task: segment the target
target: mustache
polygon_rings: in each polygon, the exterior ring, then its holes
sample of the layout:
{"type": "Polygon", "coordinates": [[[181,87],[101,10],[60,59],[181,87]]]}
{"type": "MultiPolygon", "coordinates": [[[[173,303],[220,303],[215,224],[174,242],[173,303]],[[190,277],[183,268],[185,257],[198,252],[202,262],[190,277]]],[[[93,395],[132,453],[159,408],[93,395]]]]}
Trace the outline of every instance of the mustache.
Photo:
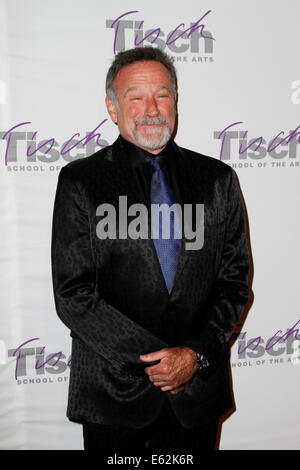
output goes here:
{"type": "Polygon", "coordinates": [[[158,116],[156,117],[146,117],[142,119],[136,119],[135,122],[134,121],[136,127],[139,125],[149,125],[153,124],[156,125],[163,124],[167,126],[169,126],[169,124],[167,120],[162,116],[158,116]]]}

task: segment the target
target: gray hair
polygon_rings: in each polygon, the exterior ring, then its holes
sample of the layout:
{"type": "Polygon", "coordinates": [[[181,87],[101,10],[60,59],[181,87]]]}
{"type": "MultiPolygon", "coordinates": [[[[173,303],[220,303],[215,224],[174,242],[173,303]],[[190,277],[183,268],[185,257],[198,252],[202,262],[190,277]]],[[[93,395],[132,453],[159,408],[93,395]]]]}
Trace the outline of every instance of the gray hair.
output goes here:
{"type": "Polygon", "coordinates": [[[106,78],[106,96],[117,105],[117,99],[114,85],[114,81],[119,71],[125,66],[133,63],[147,61],[155,61],[161,63],[167,70],[169,72],[172,84],[172,90],[174,94],[177,90],[177,77],[174,65],[170,57],[159,49],[151,47],[139,47],[117,53],[115,58],[108,71],[106,78]]]}

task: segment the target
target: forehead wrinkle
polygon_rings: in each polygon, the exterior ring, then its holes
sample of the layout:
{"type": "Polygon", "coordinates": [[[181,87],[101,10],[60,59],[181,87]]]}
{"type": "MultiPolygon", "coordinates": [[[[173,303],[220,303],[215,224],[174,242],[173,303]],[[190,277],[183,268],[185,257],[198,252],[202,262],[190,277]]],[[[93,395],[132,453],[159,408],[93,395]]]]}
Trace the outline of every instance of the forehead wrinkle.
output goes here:
{"type": "Polygon", "coordinates": [[[155,83],[158,89],[163,86],[172,93],[173,87],[172,81],[169,73],[167,69],[163,66],[154,62],[150,68],[150,71],[148,64],[144,67],[140,67],[140,64],[129,64],[128,66],[124,66],[117,74],[115,78],[114,83],[116,91],[120,92],[124,85],[124,81],[128,83],[129,88],[122,93],[124,98],[128,92],[135,89],[140,88],[152,86],[153,87],[155,83]]]}

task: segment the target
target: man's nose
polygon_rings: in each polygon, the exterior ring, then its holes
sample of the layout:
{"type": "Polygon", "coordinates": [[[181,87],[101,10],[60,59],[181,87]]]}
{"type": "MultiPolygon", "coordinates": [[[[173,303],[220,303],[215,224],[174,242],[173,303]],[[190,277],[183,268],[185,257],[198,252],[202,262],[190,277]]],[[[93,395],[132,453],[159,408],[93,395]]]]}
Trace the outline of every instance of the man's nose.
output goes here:
{"type": "Polygon", "coordinates": [[[155,116],[159,115],[159,112],[156,100],[152,97],[149,97],[147,100],[146,110],[146,114],[150,116],[155,116]]]}

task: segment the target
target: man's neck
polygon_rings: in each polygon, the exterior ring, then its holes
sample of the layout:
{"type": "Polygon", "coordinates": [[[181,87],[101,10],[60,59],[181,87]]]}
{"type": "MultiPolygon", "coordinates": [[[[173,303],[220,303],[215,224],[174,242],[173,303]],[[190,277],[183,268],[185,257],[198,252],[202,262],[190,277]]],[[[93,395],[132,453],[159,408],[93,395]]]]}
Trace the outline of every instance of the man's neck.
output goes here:
{"type": "Polygon", "coordinates": [[[154,155],[157,155],[165,149],[168,144],[167,142],[165,145],[158,149],[153,149],[147,148],[142,146],[137,143],[127,139],[121,134],[122,138],[128,142],[129,142],[133,145],[134,145],[139,148],[145,151],[154,155]]]}

